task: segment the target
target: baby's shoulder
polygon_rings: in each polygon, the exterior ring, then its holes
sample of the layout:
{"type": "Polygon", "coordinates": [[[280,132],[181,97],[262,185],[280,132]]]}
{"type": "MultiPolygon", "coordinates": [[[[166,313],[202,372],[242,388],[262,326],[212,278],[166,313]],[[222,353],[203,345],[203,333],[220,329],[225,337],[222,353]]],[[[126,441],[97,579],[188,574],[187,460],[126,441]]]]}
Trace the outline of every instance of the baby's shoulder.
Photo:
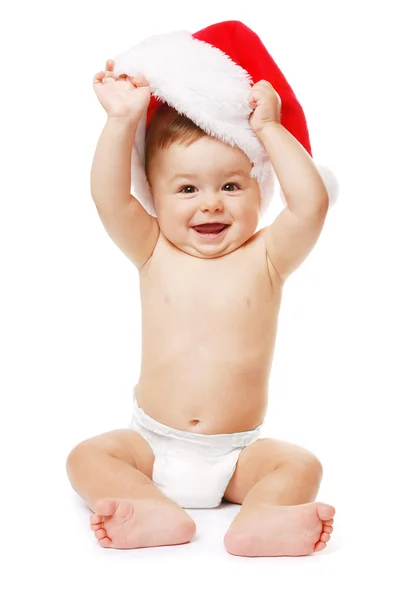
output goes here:
{"type": "Polygon", "coordinates": [[[243,249],[244,249],[250,252],[253,252],[258,255],[265,256],[266,250],[266,226],[253,234],[243,245],[243,249]]]}

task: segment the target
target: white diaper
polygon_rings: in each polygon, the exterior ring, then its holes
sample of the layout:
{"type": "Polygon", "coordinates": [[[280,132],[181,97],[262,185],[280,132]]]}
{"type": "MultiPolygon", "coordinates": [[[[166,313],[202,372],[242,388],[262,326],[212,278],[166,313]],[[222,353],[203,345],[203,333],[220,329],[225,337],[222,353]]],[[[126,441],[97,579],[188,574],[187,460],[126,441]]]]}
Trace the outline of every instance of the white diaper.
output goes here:
{"type": "Polygon", "coordinates": [[[143,436],[151,446],[155,457],[152,476],[154,484],[168,497],[184,508],[213,508],[220,505],[227,486],[234,472],[238,458],[242,449],[257,440],[260,436],[261,425],[254,430],[227,434],[217,434],[209,435],[193,433],[174,429],[151,418],[140,408],[134,394],[133,401],[134,406],[132,420],[129,427],[143,436]]]}

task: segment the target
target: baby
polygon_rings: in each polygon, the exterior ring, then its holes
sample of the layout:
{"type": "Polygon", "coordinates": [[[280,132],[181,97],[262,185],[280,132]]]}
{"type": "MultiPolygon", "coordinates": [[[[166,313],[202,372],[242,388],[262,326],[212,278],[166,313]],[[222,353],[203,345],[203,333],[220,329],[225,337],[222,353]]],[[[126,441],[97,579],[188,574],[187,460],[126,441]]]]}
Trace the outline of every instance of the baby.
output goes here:
{"type": "Polygon", "coordinates": [[[149,83],[142,77],[115,76],[114,61],[108,59],[105,71],[94,76],[94,91],[109,116],[96,148],[91,175],[91,190],[98,214],[108,234],[139,271],[142,307],[142,359],[140,376],[133,398],[134,414],[129,428],[107,432],[79,443],[67,457],[67,473],[74,489],[94,512],[90,518],[91,528],[102,547],[124,549],[188,543],[193,539],[197,527],[184,508],[216,508],[223,500],[242,505],[224,537],[225,548],[231,554],[243,556],[304,556],[325,548],[333,528],[334,507],[315,501],[322,475],[321,463],[309,451],[285,442],[259,436],[266,412],[268,388],[284,280],[304,261],[320,235],[328,209],[328,193],[310,155],[280,122],[281,99],[269,82],[262,80],[252,86],[248,101],[252,110],[249,125],[266,149],[288,204],[272,224],[256,232],[260,215],[260,187],[250,173],[253,166],[244,151],[211,137],[186,117],[163,105],[150,121],[146,137],[146,170],[158,218],[151,216],[131,193],[131,149],[138,124],[150,103],[149,83]]]}

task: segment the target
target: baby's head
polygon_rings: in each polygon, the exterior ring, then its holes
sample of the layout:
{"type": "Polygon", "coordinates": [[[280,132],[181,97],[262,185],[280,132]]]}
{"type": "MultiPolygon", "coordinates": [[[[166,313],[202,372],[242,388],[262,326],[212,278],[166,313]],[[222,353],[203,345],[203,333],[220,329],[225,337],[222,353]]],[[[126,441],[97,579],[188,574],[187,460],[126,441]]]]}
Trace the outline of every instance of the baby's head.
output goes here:
{"type": "Polygon", "coordinates": [[[160,229],[167,239],[181,250],[196,257],[213,258],[230,253],[248,240],[255,232],[259,221],[261,197],[258,183],[250,174],[253,165],[242,150],[222,142],[208,135],[189,119],[167,105],[163,105],[151,119],[146,135],[145,156],[145,170],[151,189],[160,229]],[[213,223],[213,233],[207,235],[205,224],[213,223]]]}

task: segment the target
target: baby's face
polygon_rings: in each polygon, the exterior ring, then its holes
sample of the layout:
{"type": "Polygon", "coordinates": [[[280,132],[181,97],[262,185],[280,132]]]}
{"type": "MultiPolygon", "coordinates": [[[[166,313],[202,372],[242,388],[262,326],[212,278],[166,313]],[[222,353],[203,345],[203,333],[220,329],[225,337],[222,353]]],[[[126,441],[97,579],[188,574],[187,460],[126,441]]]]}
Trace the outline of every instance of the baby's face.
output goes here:
{"type": "Polygon", "coordinates": [[[158,150],[150,165],[149,178],[160,228],[165,237],[178,248],[192,256],[204,258],[214,258],[228,254],[240,246],[252,236],[258,226],[260,206],[260,191],[257,181],[250,175],[252,164],[244,153],[238,147],[232,147],[209,136],[204,136],[187,147],[176,142],[168,148],[158,150]],[[212,223],[212,228],[204,225],[212,223]]]}

